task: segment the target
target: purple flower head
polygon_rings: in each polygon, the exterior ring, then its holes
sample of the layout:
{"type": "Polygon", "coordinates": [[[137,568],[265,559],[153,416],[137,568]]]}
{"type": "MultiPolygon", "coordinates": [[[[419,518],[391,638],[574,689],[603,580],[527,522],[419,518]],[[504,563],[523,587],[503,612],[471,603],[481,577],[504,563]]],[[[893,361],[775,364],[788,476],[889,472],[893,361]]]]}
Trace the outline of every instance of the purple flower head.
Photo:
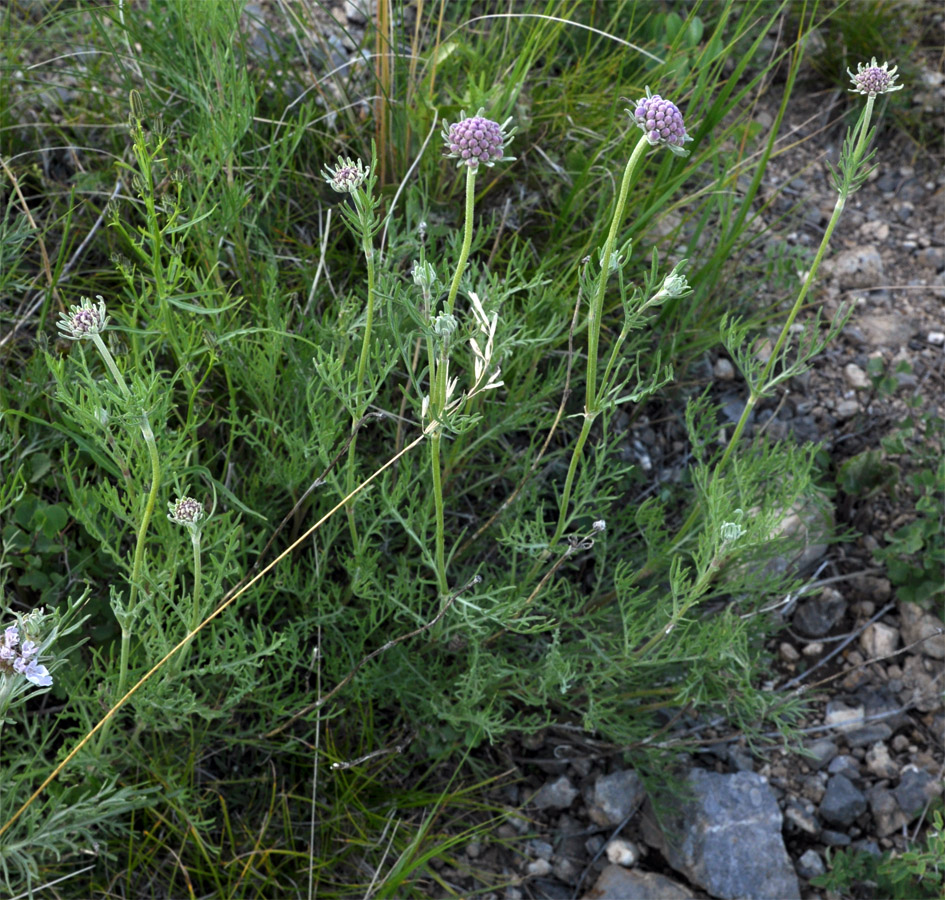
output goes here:
{"type": "Polygon", "coordinates": [[[93,335],[101,333],[105,328],[109,319],[107,315],[104,300],[101,295],[97,295],[99,303],[95,303],[83,296],[79,305],[72,306],[68,313],[60,313],[61,322],[56,323],[63,337],[70,340],[90,339],[93,335]]]}
{"type": "Polygon", "coordinates": [[[903,85],[895,85],[896,76],[898,67],[894,66],[890,71],[886,61],[880,66],[874,56],[868,66],[858,63],[856,75],[847,69],[848,74],[853,82],[854,86],[850,91],[868,95],[873,95],[887,93],[902,89],[903,85]]]}
{"type": "Polygon", "coordinates": [[[188,496],[184,496],[172,503],[168,503],[169,510],[168,519],[175,523],[189,528],[193,530],[204,517],[204,508],[200,502],[188,496]]]}
{"type": "Polygon", "coordinates": [[[19,631],[17,625],[11,625],[6,628],[4,632],[4,639],[3,643],[6,648],[14,648],[19,642],[19,631]]]}
{"type": "Polygon", "coordinates": [[[323,172],[323,176],[331,188],[338,193],[353,193],[368,177],[370,173],[370,167],[365,167],[360,159],[353,160],[339,156],[335,167],[325,166],[323,172]]]}
{"type": "Polygon", "coordinates": [[[464,165],[476,169],[480,164],[491,167],[498,161],[510,161],[515,158],[504,156],[505,148],[512,139],[515,129],[506,130],[511,118],[501,124],[481,116],[484,110],[480,109],[475,116],[467,117],[465,112],[461,112],[461,120],[453,125],[444,124],[442,137],[447,150],[446,157],[457,159],[459,167],[464,165]]]}
{"type": "Polygon", "coordinates": [[[627,110],[628,113],[642,131],[651,145],[663,145],[676,155],[685,156],[689,154],[684,148],[685,143],[693,139],[686,132],[683,116],[675,104],[656,95],[652,95],[648,86],[646,92],[647,96],[636,103],[634,111],[627,110]]]}

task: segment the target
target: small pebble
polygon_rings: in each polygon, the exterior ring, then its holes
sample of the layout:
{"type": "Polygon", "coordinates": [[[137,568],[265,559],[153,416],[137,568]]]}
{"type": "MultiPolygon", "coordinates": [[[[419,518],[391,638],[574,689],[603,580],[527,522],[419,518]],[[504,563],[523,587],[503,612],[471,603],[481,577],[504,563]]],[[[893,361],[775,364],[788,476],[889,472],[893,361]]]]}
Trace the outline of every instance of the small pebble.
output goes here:
{"type": "Polygon", "coordinates": [[[546,859],[539,858],[529,863],[526,868],[526,871],[529,876],[542,877],[549,875],[552,870],[552,864],[546,859]]]}
{"type": "Polygon", "coordinates": [[[779,654],[782,660],[789,663],[796,662],[800,657],[800,655],[796,649],[791,643],[783,642],[779,646],[779,654]]]}
{"type": "Polygon", "coordinates": [[[848,385],[855,390],[864,390],[870,388],[870,381],[865,371],[859,366],[852,362],[844,367],[844,376],[848,385]]]}
{"type": "Polygon", "coordinates": [[[606,854],[609,861],[614,864],[629,868],[635,865],[639,858],[640,854],[638,849],[635,844],[625,839],[617,837],[607,843],[606,854]]]}
{"type": "Polygon", "coordinates": [[[714,376],[721,381],[730,381],[734,379],[735,371],[733,364],[727,358],[721,357],[715,363],[713,369],[714,376]]]}
{"type": "Polygon", "coordinates": [[[929,343],[935,346],[940,346],[945,345],[945,332],[934,331],[928,333],[926,340],[929,343]]]}
{"type": "Polygon", "coordinates": [[[803,655],[810,657],[816,656],[822,653],[824,649],[823,643],[816,641],[814,641],[807,644],[803,649],[803,655]]]}

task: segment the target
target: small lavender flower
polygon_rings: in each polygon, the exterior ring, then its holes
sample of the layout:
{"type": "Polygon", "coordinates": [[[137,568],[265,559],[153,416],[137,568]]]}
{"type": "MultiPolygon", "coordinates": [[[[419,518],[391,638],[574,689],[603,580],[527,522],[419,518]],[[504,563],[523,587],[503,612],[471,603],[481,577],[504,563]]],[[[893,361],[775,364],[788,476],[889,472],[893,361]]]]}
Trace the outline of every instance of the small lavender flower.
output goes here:
{"type": "Polygon", "coordinates": [[[461,120],[453,125],[444,124],[442,137],[448,151],[445,156],[459,160],[458,165],[476,168],[481,164],[490,167],[499,161],[510,161],[515,158],[504,156],[505,149],[513,137],[515,129],[505,131],[512,118],[500,124],[481,115],[485,111],[481,108],[475,116],[467,117],[465,112],[461,112],[461,120]]]}
{"type": "Polygon", "coordinates": [[[61,321],[57,323],[63,337],[69,340],[75,340],[90,339],[93,335],[103,333],[109,319],[106,313],[106,309],[103,297],[97,294],[99,303],[95,304],[88,298],[82,296],[80,304],[72,306],[68,313],[60,313],[61,321]]]}
{"type": "Polygon", "coordinates": [[[188,496],[184,496],[172,503],[168,503],[169,512],[168,519],[176,524],[186,527],[193,530],[204,517],[204,508],[200,502],[188,496]]]}
{"type": "Polygon", "coordinates": [[[633,111],[627,110],[628,113],[642,131],[651,145],[664,145],[676,155],[685,156],[689,153],[684,148],[685,143],[693,139],[686,132],[683,116],[675,104],[656,95],[651,95],[649,87],[646,87],[646,97],[637,102],[633,111]]]}
{"type": "Polygon", "coordinates": [[[848,74],[853,82],[854,86],[850,91],[868,95],[873,95],[887,93],[902,89],[903,85],[896,85],[897,73],[897,65],[890,70],[886,61],[880,66],[874,56],[868,66],[858,63],[856,75],[847,69],[848,74]]]}
{"type": "Polygon", "coordinates": [[[335,167],[325,166],[323,170],[323,176],[331,188],[338,193],[353,193],[366,180],[370,173],[370,167],[365,167],[360,159],[355,161],[347,157],[343,158],[339,156],[335,167]]]}
{"type": "Polygon", "coordinates": [[[19,628],[15,625],[7,627],[4,631],[3,643],[0,647],[0,674],[14,674],[21,675],[36,686],[47,687],[52,685],[53,680],[46,667],[40,664],[34,658],[39,650],[39,646],[32,640],[27,638],[20,644],[19,628]]]}

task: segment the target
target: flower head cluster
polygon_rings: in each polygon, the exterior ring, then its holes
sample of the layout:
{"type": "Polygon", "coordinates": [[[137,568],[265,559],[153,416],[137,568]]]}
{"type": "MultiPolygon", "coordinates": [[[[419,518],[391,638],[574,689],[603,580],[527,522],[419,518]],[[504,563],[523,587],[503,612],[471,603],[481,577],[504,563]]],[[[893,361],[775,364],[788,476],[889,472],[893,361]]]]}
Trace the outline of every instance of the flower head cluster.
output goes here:
{"type": "Polygon", "coordinates": [[[685,143],[693,139],[686,132],[683,116],[675,104],[656,95],[652,95],[648,86],[646,96],[637,102],[633,111],[627,110],[628,113],[645,135],[651,145],[665,145],[676,155],[685,156],[689,152],[684,149],[685,143]]]}
{"type": "Polygon", "coordinates": [[[461,112],[462,119],[451,126],[444,123],[442,137],[447,149],[446,157],[458,159],[458,166],[464,165],[476,169],[480,164],[490,167],[499,161],[510,161],[514,158],[504,156],[506,147],[513,137],[515,129],[506,131],[511,118],[500,124],[481,115],[485,111],[481,108],[475,116],[467,117],[465,112],[461,112]]]}
{"type": "Polygon", "coordinates": [[[370,167],[365,167],[360,159],[355,161],[348,158],[343,158],[339,156],[335,167],[325,166],[323,172],[323,176],[331,188],[338,193],[353,193],[368,177],[370,173],[370,167]]]}
{"type": "Polygon", "coordinates": [[[168,519],[176,524],[186,527],[193,531],[205,516],[203,505],[198,501],[188,496],[184,496],[173,502],[168,503],[169,512],[168,519]]]}
{"type": "Polygon", "coordinates": [[[0,646],[0,673],[21,675],[34,685],[45,687],[52,685],[53,680],[46,667],[35,660],[40,647],[30,638],[22,639],[18,625],[10,625],[4,630],[0,646]]]}
{"type": "Polygon", "coordinates": [[[60,313],[61,322],[56,323],[63,337],[70,340],[90,339],[92,336],[103,332],[108,322],[104,300],[101,295],[97,295],[98,303],[93,303],[88,297],[82,297],[80,304],[72,306],[68,313],[60,313]]]}
{"type": "Polygon", "coordinates": [[[896,85],[897,73],[898,66],[894,66],[890,71],[887,61],[880,66],[874,56],[868,66],[858,63],[856,75],[848,69],[846,69],[854,85],[849,91],[869,95],[873,95],[887,93],[902,89],[903,85],[896,85]]]}

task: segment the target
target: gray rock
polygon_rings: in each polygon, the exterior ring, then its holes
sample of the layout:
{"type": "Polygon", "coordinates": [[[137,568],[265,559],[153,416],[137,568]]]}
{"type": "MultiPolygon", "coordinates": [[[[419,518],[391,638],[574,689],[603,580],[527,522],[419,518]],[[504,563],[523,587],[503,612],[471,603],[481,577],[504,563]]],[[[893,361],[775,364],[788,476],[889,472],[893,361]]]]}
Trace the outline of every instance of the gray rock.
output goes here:
{"type": "Polygon", "coordinates": [[[860,770],[859,763],[851,756],[845,754],[835,758],[828,766],[827,770],[830,775],[843,775],[852,781],[860,780],[860,770]]]}
{"type": "Polygon", "coordinates": [[[674,802],[660,823],[666,830],[659,830],[650,822],[645,823],[645,832],[650,832],[669,864],[715,897],[730,900],[741,898],[783,900],[800,897],[799,885],[781,836],[782,817],[775,795],[765,779],[755,773],[743,772],[728,775],[692,768],[687,779],[688,792],[684,799],[664,798],[668,805],[674,802]]]}
{"type": "Polygon", "coordinates": [[[858,288],[873,287],[884,283],[882,258],[875,247],[865,245],[840,252],[833,257],[824,261],[821,267],[822,273],[837,280],[842,288],[858,288]]]}
{"type": "Polygon", "coordinates": [[[844,368],[844,376],[847,383],[850,387],[856,390],[865,390],[869,388],[871,383],[865,371],[859,366],[854,363],[849,363],[844,368]]]}
{"type": "Polygon", "coordinates": [[[539,809],[565,809],[570,806],[579,793],[578,789],[574,787],[570,780],[564,775],[552,782],[548,782],[536,793],[530,804],[539,809]]]}
{"type": "Polygon", "coordinates": [[[837,729],[843,732],[854,730],[864,725],[865,708],[862,704],[855,706],[849,706],[841,701],[831,700],[826,704],[824,721],[826,725],[837,729]]]}
{"type": "Polygon", "coordinates": [[[598,825],[605,827],[619,825],[633,813],[643,801],[645,794],[644,788],[637,774],[632,770],[622,770],[597,778],[588,808],[589,817],[598,825]]]}
{"type": "Polygon", "coordinates": [[[838,623],[842,620],[847,611],[847,603],[842,594],[831,588],[823,590],[818,596],[809,599],[799,605],[794,615],[794,625],[805,634],[812,637],[820,637],[825,635],[838,623]]]}
{"type": "Polygon", "coordinates": [[[808,849],[799,859],[796,867],[798,875],[806,879],[810,879],[817,876],[824,874],[826,870],[824,863],[820,855],[814,849],[808,849]]]}
{"type": "Polygon", "coordinates": [[[824,829],[820,835],[820,839],[826,846],[841,847],[845,847],[851,844],[852,839],[846,834],[827,829],[824,829]]]}
{"type": "Polygon", "coordinates": [[[929,800],[942,793],[942,784],[925,770],[910,764],[903,769],[899,785],[892,791],[901,810],[912,820],[922,811],[929,800]]]}
{"type": "Polygon", "coordinates": [[[908,821],[908,817],[902,812],[892,792],[878,785],[874,785],[867,790],[870,809],[874,822],[873,832],[879,837],[886,837],[902,828],[908,821]]]}
{"type": "Polygon", "coordinates": [[[865,760],[868,770],[880,779],[890,779],[899,774],[899,767],[891,758],[886,744],[882,742],[877,742],[868,749],[865,760]]]}
{"type": "Polygon", "coordinates": [[[816,837],[821,831],[821,824],[817,818],[814,804],[809,801],[804,801],[793,797],[788,800],[784,810],[784,818],[789,825],[800,831],[816,837]]]}
{"type": "Polygon", "coordinates": [[[846,734],[846,741],[850,747],[857,747],[868,746],[887,739],[892,736],[892,728],[885,722],[880,721],[867,724],[866,726],[852,730],[846,734]]]}
{"type": "Polygon", "coordinates": [[[837,744],[833,741],[827,738],[819,738],[808,744],[807,748],[814,756],[808,760],[811,766],[816,769],[820,769],[829,764],[838,752],[837,744]]]}
{"type": "Polygon", "coordinates": [[[824,797],[820,804],[819,811],[820,818],[827,823],[837,826],[847,826],[853,823],[867,808],[867,798],[843,775],[834,775],[829,779],[824,797]]]}
{"type": "Polygon", "coordinates": [[[583,900],[693,900],[693,893],[682,885],[660,874],[627,869],[616,865],[609,865],[603,871],[590,891],[584,895],[583,900]]]}
{"type": "Polygon", "coordinates": [[[899,608],[901,619],[901,626],[902,638],[905,646],[921,640],[915,650],[923,655],[937,659],[945,659],[945,624],[930,613],[925,612],[922,608],[913,603],[901,602],[899,608]]]}
{"type": "Polygon", "coordinates": [[[915,323],[900,314],[867,314],[855,316],[855,323],[862,333],[867,345],[875,347],[881,346],[892,347],[905,346],[916,331],[915,323]]]}

